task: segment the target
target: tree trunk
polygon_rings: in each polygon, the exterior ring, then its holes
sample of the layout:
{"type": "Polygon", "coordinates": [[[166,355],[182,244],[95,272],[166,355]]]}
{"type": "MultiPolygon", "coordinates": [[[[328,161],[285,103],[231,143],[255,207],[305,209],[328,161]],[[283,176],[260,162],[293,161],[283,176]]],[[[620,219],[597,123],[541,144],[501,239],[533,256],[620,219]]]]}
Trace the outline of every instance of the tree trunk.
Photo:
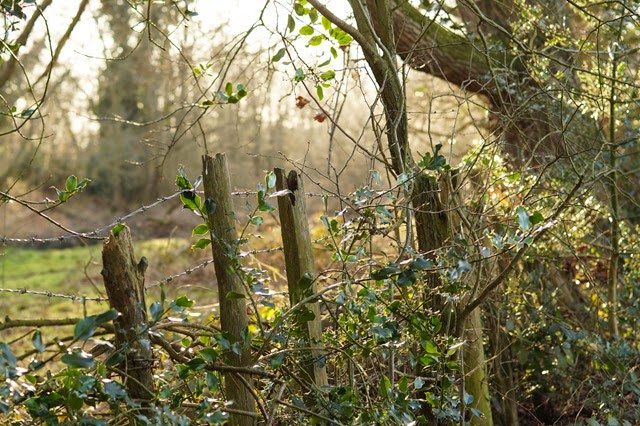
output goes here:
{"type": "MultiPolygon", "coordinates": [[[[445,175],[438,181],[431,177],[421,173],[415,178],[412,202],[415,210],[416,234],[420,251],[432,254],[434,250],[442,248],[454,238],[454,230],[458,228],[460,222],[456,216],[460,207],[451,201],[456,197],[448,196],[456,186],[455,176],[445,175]]],[[[464,382],[465,392],[473,396],[473,402],[469,405],[483,414],[481,418],[473,417],[472,424],[477,425],[488,426],[493,424],[483,344],[483,330],[481,320],[480,308],[475,308],[464,323],[462,338],[466,341],[463,351],[464,382]]],[[[458,328],[449,323],[449,316],[443,300],[436,300],[428,304],[434,313],[439,309],[444,309],[442,313],[445,333],[458,328]]],[[[440,275],[432,273],[426,284],[433,289],[440,285],[440,275]]],[[[464,297],[463,303],[469,298],[464,297]]],[[[425,291],[428,295],[429,288],[425,291]]]]}

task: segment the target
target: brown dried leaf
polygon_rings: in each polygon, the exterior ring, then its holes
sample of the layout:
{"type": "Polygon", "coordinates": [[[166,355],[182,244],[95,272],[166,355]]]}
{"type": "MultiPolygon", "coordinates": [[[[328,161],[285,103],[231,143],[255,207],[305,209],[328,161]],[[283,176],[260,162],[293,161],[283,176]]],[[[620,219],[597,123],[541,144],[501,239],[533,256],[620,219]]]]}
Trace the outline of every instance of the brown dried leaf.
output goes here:
{"type": "Polygon", "coordinates": [[[310,103],[310,100],[302,96],[298,96],[297,98],[296,96],[296,107],[300,109],[304,108],[306,105],[310,103]]]}

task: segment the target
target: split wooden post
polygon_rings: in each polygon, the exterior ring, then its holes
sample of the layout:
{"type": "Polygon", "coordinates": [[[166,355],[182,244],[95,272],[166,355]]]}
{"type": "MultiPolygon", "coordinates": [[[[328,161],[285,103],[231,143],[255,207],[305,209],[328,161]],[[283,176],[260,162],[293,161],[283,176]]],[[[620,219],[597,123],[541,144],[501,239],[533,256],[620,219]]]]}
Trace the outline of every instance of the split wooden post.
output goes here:
{"type": "MultiPolygon", "coordinates": [[[[246,309],[246,299],[238,296],[247,294],[239,277],[235,273],[231,257],[238,238],[235,226],[233,206],[231,198],[231,185],[225,155],[218,153],[214,158],[208,155],[203,156],[203,179],[208,221],[212,243],[211,243],[219,296],[221,329],[231,335],[240,345],[240,354],[230,351],[225,354],[225,360],[230,366],[249,367],[251,362],[250,350],[243,344],[248,325],[248,317],[246,309]]],[[[242,426],[254,425],[256,417],[256,402],[254,401],[252,379],[250,375],[234,373],[225,373],[225,388],[228,400],[233,402],[234,411],[231,415],[231,424],[242,426]],[[247,415],[240,414],[245,411],[247,415]]]]}
{"type": "Polygon", "coordinates": [[[144,407],[154,395],[153,366],[153,357],[149,335],[144,288],[144,275],[147,265],[147,259],[142,257],[140,261],[136,261],[130,229],[125,225],[118,231],[112,232],[104,245],[102,254],[103,264],[102,276],[111,307],[119,312],[120,316],[114,320],[116,348],[126,355],[121,368],[124,373],[123,380],[129,395],[132,399],[142,401],[144,407]]]}
{"type": "MultiPolygon", "coordinates": [[[[276,190],[289,192],[278,197],[278,203],[289,293],[291,307],[317,292],[315,281],[314,262],[305,203],[305,196],[302,178],[296,171],[291,171],[287,177],[283,169],[275,168],[274,172],[276,176],[276,190]]],[[[304,372],[317,387],[321,388],[328,385],[327,373],[324,365],[326,358],[322,343],[322,331],[319,302],[305,303],[300,313],[304,313],[305,309],[313,314],[313,319],[300,321],[297,325],[303,332],[310,348],[310,359],[304,363],[304,372]]]]}

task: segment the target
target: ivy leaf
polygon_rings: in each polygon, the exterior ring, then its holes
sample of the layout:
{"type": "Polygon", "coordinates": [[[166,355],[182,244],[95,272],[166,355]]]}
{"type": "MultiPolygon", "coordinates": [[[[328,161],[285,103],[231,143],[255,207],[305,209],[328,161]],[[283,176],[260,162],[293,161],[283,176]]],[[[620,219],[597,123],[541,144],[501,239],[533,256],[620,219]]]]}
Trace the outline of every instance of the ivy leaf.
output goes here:
{"type": "Polygon", "coordinates": [[[201,238],[203,239],[199,239],[195,244],[194,243],[191,247],[192,250],[198,249],[202,249],[206,248],[210,243],[211,245],[211,239],[205,238],[201,238]]]}
{"type": "Polygon", "coordinates": [[[44,351],[46,347],[43,342],[42,337],[41,331],[40,330],[36,330],[33,335],[32,338],[32,343],[36,351],[40,353],[44,352],[44,351]]]}
{"type": "Polygon", "coordinates": [[[95,316],[90,316],[80,320],[76,325],[74,329],[74,337],[79,340],[86,340],[91,337],[94,333],[98,325],[95,316]]]}
{"type": "Polygon", "coordinates": [[[207,224],[200,224],[194,228],[192,232],[192,236],[206,234],[209,230],[209,228],[207,224]]]}
{"type": "Polygon", "coordinates": [[[528,214],[523,206],[519,206],[516,210],[517,217],[517,221],[520,227],[523,231],[528,231],[531,227],[531,223],[530,218],[528,214]]]}
{"type": "Polygon", "coordinates": [[[61,357],[61,361],[67,365],[72,368],[88,368],[93,366],[94,362],[93,358],[90,354],[83,351],[74,351],[74,352],[66,354],[61,357]]]}
{"type": "Polygon", "coordinates": [[[205,201],[205,206],[204,204],[205,209],[204,213],[208,215],[209,215],[213,214],[216,210],[217,209],[217,205],[215,201],[211,198],[207,198],[205,201]]]}
{"type": "Polygon", "coordinates": [[[529,219],[532,225],[535,225],[544,221],[544,217],[539,211],[535,211],[534,214],[529,217],[529,219]]]}
{"type": "Polygon", "coordinates": [[[96,324],[99,325],[109,322],[115,319],[120,315],[118,311],[114,309],[110,309],[110,310],[103,312],[105,313],[100,314],[95,317],[96,324]]]}
{"type": "Polygon", "coordinates": [[[199,352],[199,356],[203,359],[208,362],[213,362],[218,358],[219,354],[215,349],[211,348],[204,348],[199,352]]]}
{"type": "Polygon", "coordinates": [[[188,308],[192,306],[195,302],[191,300],[185,296],[182,296],[172,302],[172,306],[173,305],[183,308],[188,308]]]}
{"type": "Polygon", "coordinates": [[[151,317],[152,321],[156,322],[160,320],[162,316],[163,310],[162,305],[158,302],[156,301],[151,304],[150,309],[151,317]]]}
{"type": "Polygon", "coordinates": [[[127,393],[124,387],[118,383],[110,380],[105,382],[104,387],[105,392],[110,398],[114,400],[123,399],[127,397],[127,393]]]}

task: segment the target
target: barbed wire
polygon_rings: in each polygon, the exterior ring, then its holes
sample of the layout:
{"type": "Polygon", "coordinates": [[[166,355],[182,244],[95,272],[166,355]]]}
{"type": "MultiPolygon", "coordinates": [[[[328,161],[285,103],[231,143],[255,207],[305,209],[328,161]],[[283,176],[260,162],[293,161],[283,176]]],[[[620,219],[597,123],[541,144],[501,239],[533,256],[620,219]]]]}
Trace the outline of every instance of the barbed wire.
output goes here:
{"type": "MultiPolygon", "coordinates": [[[[114,221],[100,228],[87,232],[79,232],[75,234],[43,238],[33,236],[22,238],[11,238],[4,236],[0,236],[0,244],[5,244],[9,243],[18,244],[22,244],[37,243],[42,244],[60,242],[67,240],[82,238],[107,238],[106,236],[100,237],[101,234],[137,215],[143,213],[179,196],[185,191],[180,190],[168,196],[161,197],[156,201],[148,205],[143,205],[139,208],[121,217],[116,218],[114,221]]],[[[230,194],[234,196],[246,196],[257,195],[259,191],[235,191],[230,194]]],[[[330,194],[309,193],[304,194],[308,197],[333,197],[336,195],[330,194]]],[[[203,194],[203,191],[197,191],[198,194],[203,194]]]]}
{"type": "Polygon", "coordinates": [[[208,259],[202,263],[193,267],[188,268],[181,272],[174,275],[168,276],[149,285],[145,285],[145,289],[148,289],[156,287],[160,285],[169,283],[174,280],[179,278],[190,274],[197,270],[206,268],[209,265],[215,261],[212,259],[208,259]]]}
{"type": "Polygon", "coordinates": [[[143,205],[139,208],[121,217],[115,219],[114,221],[107,225],[89,232],[45,238],[39,238],[34,236],[25,238],[8,238],[5,236],[0,236],[0,243],[4,244],[7,243],[43,243],[60,242],[66,240],[78,238],[95,238],[100,236],[100,234],[106,231],[138,214],[143,213],[150,209],[154,208],[180,195],[183,191],[178,191],[173,194],[159,198],[158,200],[148,205],[143,205]]]}
{"type": "Polygon", "coordinates": [[[108,298],[98,297],[90,297],[78,295],[72,295],[50,292],[52,291],[41,291],[29,290],[25,288],[11,289],[0,288],[0,292],[19,294],[23,295],[26,294],[31,295],[46,296],[50,298],[58,298],[69,299],[73,301],[94,301],[99,302],[108,301],[108,298]]]}

